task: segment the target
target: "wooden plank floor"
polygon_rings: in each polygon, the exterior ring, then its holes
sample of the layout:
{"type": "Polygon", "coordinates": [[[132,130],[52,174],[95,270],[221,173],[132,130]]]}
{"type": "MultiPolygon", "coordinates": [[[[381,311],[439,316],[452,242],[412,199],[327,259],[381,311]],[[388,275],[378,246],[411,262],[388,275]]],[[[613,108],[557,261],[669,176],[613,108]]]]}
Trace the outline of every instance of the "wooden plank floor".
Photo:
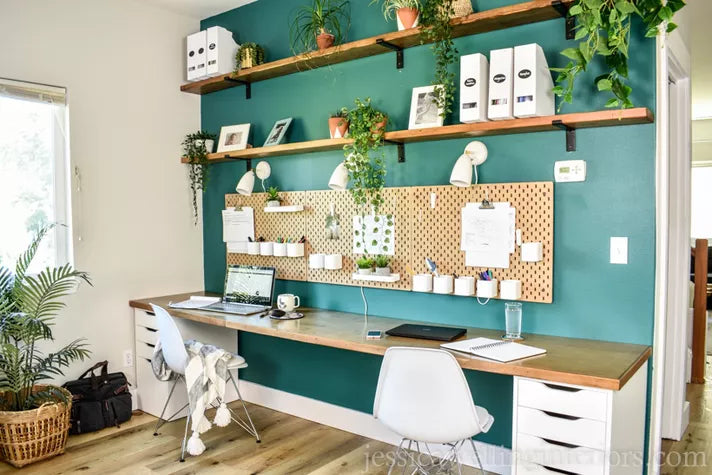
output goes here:
{"type": "MultiPolygon", "coordinates": [[[[185,463],[178,462],[184,426],[184,419],[163,425],[158,436],[153,436],[155,417],[140,412],[120,428],[112,428],[94,433],[70,437],[65,454],[19,469],[0,463],[0,474],[14,473],[29,474],[201,474],[313,474],[324,475],[347,474],[387,474],[386,457],[375,457],[380,466],[373,466],[372,456],[377,453],[387,454],[396,450],[393,446],[255,405],[248,405],[249,410],[262,439],[261,445],[234,424],[224,428],[214,427],[201,437],[208,450],[198,457],[187,456],[185,463]]],[[[465,466],[463,474],[474,474],[480,471],[465,466]]]]}
{"type": "Polygon", "coordinates": [[[662,475],[695,475],[712,473],[712,356],[708,356],[706,367],[706,384],[687,384],[687,399],[690,403],[690,423],[681,441],[663,440],[662,449],[663,453],[661,471],[662,475]]]}

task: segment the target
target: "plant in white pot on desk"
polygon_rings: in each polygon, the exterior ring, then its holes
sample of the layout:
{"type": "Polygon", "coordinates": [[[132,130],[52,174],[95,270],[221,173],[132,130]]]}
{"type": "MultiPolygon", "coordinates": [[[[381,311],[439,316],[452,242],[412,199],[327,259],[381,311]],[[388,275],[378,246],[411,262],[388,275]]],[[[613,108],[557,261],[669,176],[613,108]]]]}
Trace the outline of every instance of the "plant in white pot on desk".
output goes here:
{"type": "Polygon", "coordinates": [[[0,459],[18,467],[63,453],[69,431],[72,396],[66,389],[44,383],[54,377],[63,375],[63,370],[76,360],[83,361],[90,353],[82,339],[77,339],[52,352],[47,351],[47,343],[53,342],[53,327],[55,318],[65,306],[61,299],[74,291],[79,281],[91,282],[86,272],[75,270],[68,264],[55,268],[47,268],[32,276],[27,273],[43,238],[54,226],[48,226],[40,230],[28,248],[18,259],[14,272],[5,267],[0,267],[0,459]]]}
{"type": "Polygon", "coordinates": [[[365,275],[369,275],[373,273],[374,261],[373,259],[365,255],[356,260],[356,264],[358,268],[358,274],[365,275]]]}
{"type": "Polygon", "coordinates": [[[383,255],[377,255],[374,260],[375,266],[375,275],[388,276],[391,274],[391,270],[389,266],[390,260],[389,256],[383,255]]]}
{"type": "Polygon", "coordinates": [[[279,189],[276,187],[270,187],[267,192],[266,203],[268,207],[278,207],[281,205],[282,199],[279,195],[279,189]]]}

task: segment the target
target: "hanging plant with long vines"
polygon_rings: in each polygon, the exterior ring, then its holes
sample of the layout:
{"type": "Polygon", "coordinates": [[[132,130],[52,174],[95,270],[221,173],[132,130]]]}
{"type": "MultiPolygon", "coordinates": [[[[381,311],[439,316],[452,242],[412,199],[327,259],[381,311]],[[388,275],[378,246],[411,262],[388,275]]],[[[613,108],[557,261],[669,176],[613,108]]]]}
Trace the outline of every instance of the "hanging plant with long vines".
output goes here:
{"type": "Polygon", "coordinates": [[[674,14],[686,5],[684,0],[576,0],[569,9],[569,14],[575,17],[577,22],[575,40],[582,40],[578,46],[565,49],[560,53],[571,60],[564,68],[551,68],[558,73],[554,93],[561,98],[559,111],[564,103],[572,103],[575,80],[589,66],[596,56],[602,57],[605,62],[607,71],[593,80],[597,90],[613,95],[606,103],[606,107],[630,108],[634,106],[630,98],[632,88],[628,83],[628,63],[632,19],[638,17],[642,19],[646,31],[645,37],[654,37],[661,31],[669,33],[678,26],[671,21],[674,14]],[[659,28],[665,22],[664,29],[659,28]]]}

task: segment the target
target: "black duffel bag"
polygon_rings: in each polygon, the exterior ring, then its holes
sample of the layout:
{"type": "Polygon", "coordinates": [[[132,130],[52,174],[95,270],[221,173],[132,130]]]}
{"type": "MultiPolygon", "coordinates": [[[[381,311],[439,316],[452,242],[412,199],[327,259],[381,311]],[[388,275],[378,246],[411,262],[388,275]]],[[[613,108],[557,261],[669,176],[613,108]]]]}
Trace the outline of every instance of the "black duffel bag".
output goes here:
{"type": "Polygon", "coordinates": [[[131,418],[132,410],[132,403],[129,385],[124,373],[120,372],[108,374],[108,361],[104,361],[96,364],[84,372],[78,379],[65,383],[63,387],[67,389],[72,395],[71,421],[70,434],[77,434],[91,432],[111,426],[118,426],[131,418]],[[95,371],[101,367],[101,373],[97,376],[95,371]]]}

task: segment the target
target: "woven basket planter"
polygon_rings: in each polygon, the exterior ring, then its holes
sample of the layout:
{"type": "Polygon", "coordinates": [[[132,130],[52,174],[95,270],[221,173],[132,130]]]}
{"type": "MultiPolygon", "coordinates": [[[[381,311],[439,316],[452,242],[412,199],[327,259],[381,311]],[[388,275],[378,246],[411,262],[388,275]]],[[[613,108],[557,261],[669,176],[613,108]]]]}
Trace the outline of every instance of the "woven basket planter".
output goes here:
{"type": "Polygon", "coordinates": [[[465,16],[473,13],[473,8],[470,0],[453,0],[452,7],[453,5],[454,14],[453,18],[465,16]]]}
{"type": "MultiPolygon", "coordinates": [[[[70,426],[71,394],[63,388],[55,388],[64,393],[69,403],[47,403],[36,409],[15,412],[9,411],[0,411],[0,459],[7,462],[16,467],[21,467],[63,453],[67,441],[68,431],[70,426]]],[[[39,385],[33,388],[38,390],[48,387],[39,385]]]]}

